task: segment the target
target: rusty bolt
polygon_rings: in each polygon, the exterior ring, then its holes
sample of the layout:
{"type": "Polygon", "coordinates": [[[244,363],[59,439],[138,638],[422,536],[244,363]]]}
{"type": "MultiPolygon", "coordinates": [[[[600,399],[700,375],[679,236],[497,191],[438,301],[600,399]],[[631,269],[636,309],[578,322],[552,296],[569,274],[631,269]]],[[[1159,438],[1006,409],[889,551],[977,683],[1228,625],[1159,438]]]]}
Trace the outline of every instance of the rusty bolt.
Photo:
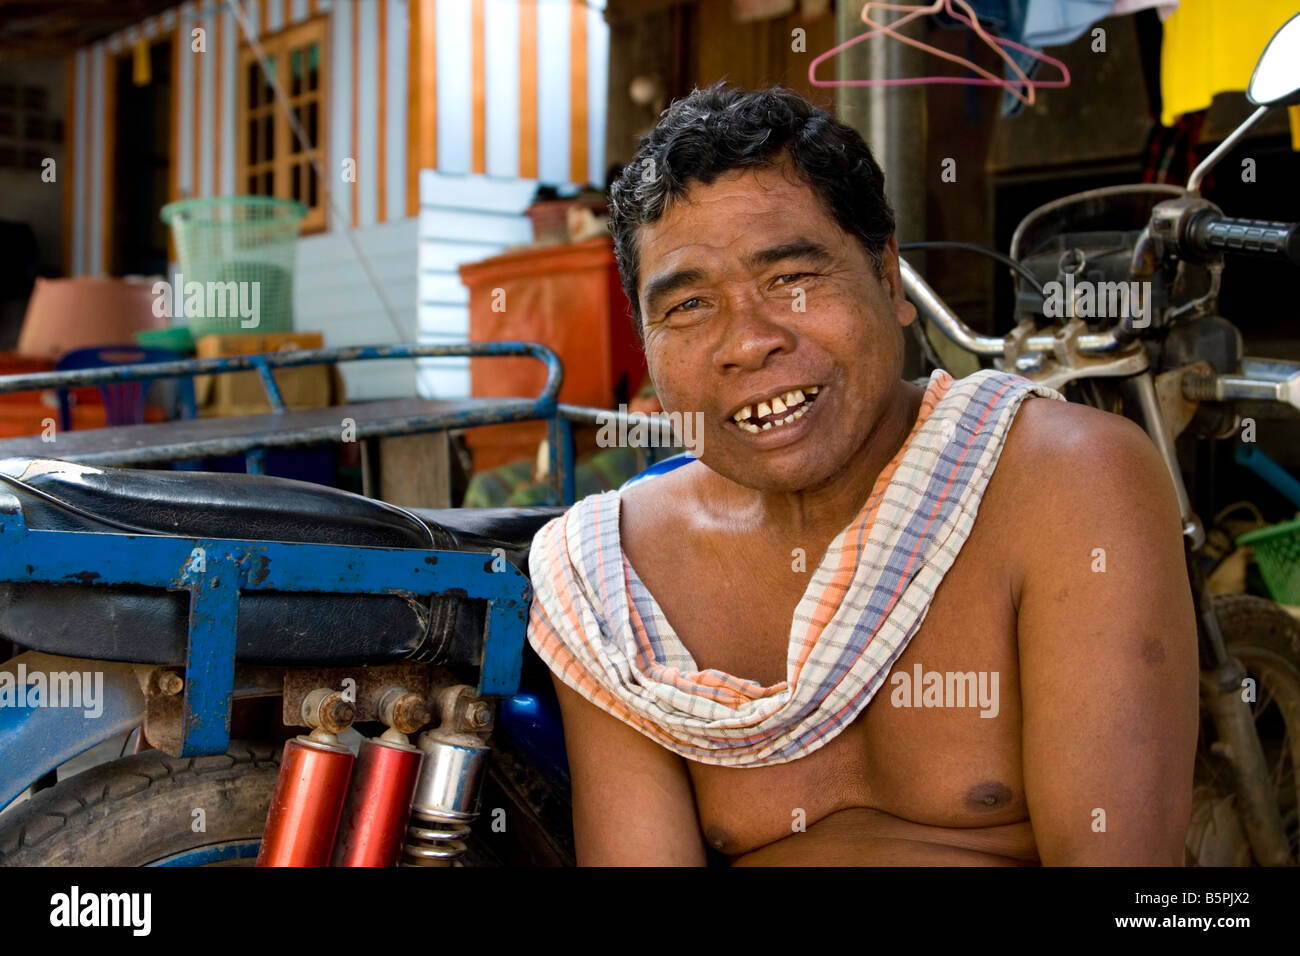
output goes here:
{"type": "Polygon", "coordinates": [[[466,717],[470,726],[480,729],[488,727],[492,720],[492,709],[486,702],[477,701],[469,705],[466,717]]]}
{"type": "Polygon", "coordinates": [[[157,668],[150,672],[147,682],[147,695],[151,697],[161,697],[174,696],[180,693],[185,685],[182,677],[174,672],[161,668],[157,668]]]}
{"type": "Polygon", "coordinates": [[[174,696],[180,693],[184,685],[184,681],[181,676],[173,672],[168,671],[159,674],[158,681],[158,686],[161,693],[166,696],[174,696]]]}
{"type": "Polygon", "coordinates": [[[474,732],[483,730],[492,726],[493,714],[490,703],[474,698],[474,688],[467,685],[450,685],[441,689],[436,693],[436,697],[442,728],[454,732],[474,732]]]}
{"type": "Polygon", "coordinates": [[[406,734],[412,734],[431,721],[432,714],[428,705],[422,697],[402,687],[391,687],[384,690],[379,697],[379,715],[382,722],[387,726],[406,734]]]}
{"type": "Polygon", "coordinates": [[[308,694],[303,703],[302,716],[305,723],[312,728],[336,734],[348,728],[355,718],[355,706],[343,697],[343,693],[327,688],[318,688],[308,694]]]}

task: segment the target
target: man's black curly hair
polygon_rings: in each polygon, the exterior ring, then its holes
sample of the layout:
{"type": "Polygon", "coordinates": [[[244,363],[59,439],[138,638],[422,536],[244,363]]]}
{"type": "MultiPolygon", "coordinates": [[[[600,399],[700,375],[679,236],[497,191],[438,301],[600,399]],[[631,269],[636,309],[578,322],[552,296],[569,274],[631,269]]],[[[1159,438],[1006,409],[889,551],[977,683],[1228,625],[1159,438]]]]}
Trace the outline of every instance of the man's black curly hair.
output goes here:
{"type": "Polygon", "coordinates": [[[884,195],[882,172],[860,135],[792,90],[780,87],[751,91],[720,82],[673,102],[639,144],[636,153],[609,188],[610,224],[622,285],[632,307],[632,321],[639,337],[644,333],[638,298],[639,268],[638,228],[659,221],[671,201],[681,196],[694,181],[708,185],[728,171],[777,164],[784,152],[839,226],[858,240],[880,273],[884,248],[895,229],[894,215],[884,195]]]}

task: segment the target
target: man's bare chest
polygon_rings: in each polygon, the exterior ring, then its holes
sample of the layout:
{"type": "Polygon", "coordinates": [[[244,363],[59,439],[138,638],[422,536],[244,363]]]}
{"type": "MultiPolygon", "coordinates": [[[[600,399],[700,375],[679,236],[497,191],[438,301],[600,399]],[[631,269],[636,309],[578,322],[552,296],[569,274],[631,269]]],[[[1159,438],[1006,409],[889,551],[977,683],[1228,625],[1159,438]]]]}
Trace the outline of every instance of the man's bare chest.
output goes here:
{"type": "MultiPolygon", "coordinates": [[[[735,854],[777,840],[844,807],[871,807],[904,819],[941,828],[995,826],[1026,819],[1020,768],[1019,705],[1015,606],[997,521],[988,514],[976,526],[935,595],[922,624],[863,713],[828,744],[804,758],[782,765],[753,769],[723,768],[689,762],[702,829],[712,846],[735,854]]],[[[767,685],[786,680],[791,619],[826,544],[811,541],[812,553],[731,541],[703,555],[696,549],[681,548],[677,563],[657,563],[646,581],[674,629],[701,669],[714,668],[767,685]]]]}

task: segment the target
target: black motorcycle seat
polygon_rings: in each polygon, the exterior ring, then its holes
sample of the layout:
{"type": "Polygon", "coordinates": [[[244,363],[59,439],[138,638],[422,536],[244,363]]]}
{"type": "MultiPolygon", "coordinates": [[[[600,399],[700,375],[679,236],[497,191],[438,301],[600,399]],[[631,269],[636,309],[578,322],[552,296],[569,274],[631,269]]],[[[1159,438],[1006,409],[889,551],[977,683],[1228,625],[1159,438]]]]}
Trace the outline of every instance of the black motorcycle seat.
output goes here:
{"type": "MultiPolygon", "coordinates": [[[[501,547],[510,557],[526,560],[526,555],[533,538],[543,525],[566,511],[565,507],[540,506],[517,508],[406,509],[431,527],[439,529],[451,536],[462,550],[490,552],[501,547]]],[[[526,565],[515,562],[526,573],[526,565]]]]}
{"type": "MultiPolygon", "coordinates": [[[[0,509],[20,509],[30,530],[129,532],[395,548],[489,551],[499,547],[526,574],[526,550],[537,529],[564,508],[413,511],[311,483],[254,475],[94,467],[47,459],[0,460],[0,509]]],[[[236,656],[241,662],[282,665],[368,664],[408,658],[472,664],[482,635],[482,602],[446,597],[414,601],[395,596],[248,592],[240,600],[236,656]]],[[[144,587],[0,583],[0,635],[27,648],[71,656],[161,664],[185,662],[188,595],[144,587]]]]}

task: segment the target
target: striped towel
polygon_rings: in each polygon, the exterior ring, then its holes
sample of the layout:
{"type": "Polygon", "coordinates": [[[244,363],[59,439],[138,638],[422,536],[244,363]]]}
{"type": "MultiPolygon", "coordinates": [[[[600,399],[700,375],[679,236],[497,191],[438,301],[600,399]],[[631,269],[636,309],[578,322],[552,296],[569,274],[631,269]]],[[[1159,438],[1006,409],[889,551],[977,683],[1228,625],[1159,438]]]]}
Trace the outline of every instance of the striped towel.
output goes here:
{"type": "Polygon", "coordinates": [[[580,695],[677,754],[705,764],[748,767],[786,763],[824,746],[866,707],[924,619],[939,584],[955,560],[975,521],[978,507],[1020,402],[1034,395],[1065,401],[1058,392],[1008,373],[985,369],[958,381],[940,369],[932,374],[916,424],[892,461],[883,469],[860,514],[831,542],[795,612],[791,627],[786,680],[768,687],[715,669],[700,670],[623,554],[619,537],[619,491],[586,498],[538,531],[529,554],[534,595],[528,633],[530,644],[560,679],[580,695]]]}

